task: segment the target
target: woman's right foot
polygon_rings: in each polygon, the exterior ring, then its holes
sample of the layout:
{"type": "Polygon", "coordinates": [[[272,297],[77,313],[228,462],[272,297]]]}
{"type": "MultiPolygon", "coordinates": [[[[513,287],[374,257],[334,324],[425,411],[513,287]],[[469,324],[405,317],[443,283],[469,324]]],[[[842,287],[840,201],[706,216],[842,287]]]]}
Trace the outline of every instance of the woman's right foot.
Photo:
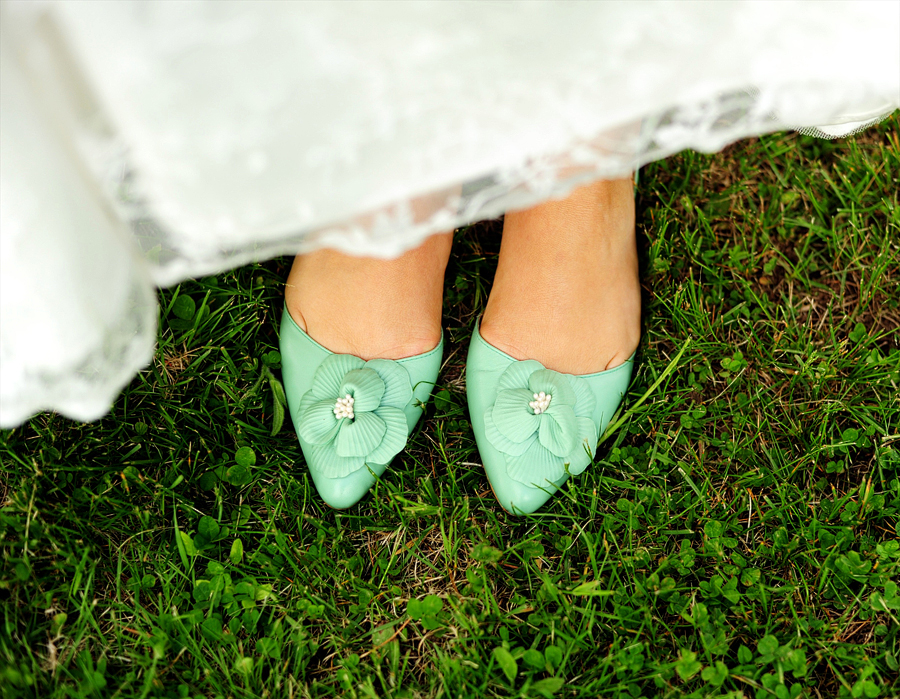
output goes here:
{"type": "Polygon", "coordinates": [[[443,278],[452,239],[449,234],[430,237],[424,244],[394,260],[358,258],[327,250],[296,257],[286,288],[286,308],[294,322],[284,317],[281,330],[282,373],[290,415],[314,485],[325,502],[340,510],[356,504],[385,472],[396,455],[403,450],[438,377],[442,359],[441,326],[443,278]]]}
{"type": "Polygon", "coordinates": [[[332,250],[321,250],[296,257],[287,282],[285,292],[286,307],[294,321],[313,339],[336,354],[350,354],[366,360],[377,358],[396,359],[418,355],[433,349],[441,339],[443,280],[452,242],[452,233],[433,235],[419,247],[391,260],[355,257],[332,250]]]}

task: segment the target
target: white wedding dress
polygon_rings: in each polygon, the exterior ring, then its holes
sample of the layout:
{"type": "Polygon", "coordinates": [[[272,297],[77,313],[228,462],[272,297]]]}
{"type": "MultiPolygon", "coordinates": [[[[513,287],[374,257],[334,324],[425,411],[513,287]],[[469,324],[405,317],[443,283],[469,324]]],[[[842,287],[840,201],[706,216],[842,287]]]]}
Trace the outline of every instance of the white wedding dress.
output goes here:
{"type": "Polygon", "coordinates": [[[557,196],[591,179],[627,175],[633,168],[689,147],[710,152],[745,136],[792,128],[829,138],[872,125],[900,105],[900,2],[802,2],[258,2],[2,1],[0,7],[0,425],[10,427],[47,408],[79,420],[97,419],[152,354],[156,332],[156,287],[282,254],[329,246],[357,254],[391,256],[410,248],[430,234],[557,196]]]}

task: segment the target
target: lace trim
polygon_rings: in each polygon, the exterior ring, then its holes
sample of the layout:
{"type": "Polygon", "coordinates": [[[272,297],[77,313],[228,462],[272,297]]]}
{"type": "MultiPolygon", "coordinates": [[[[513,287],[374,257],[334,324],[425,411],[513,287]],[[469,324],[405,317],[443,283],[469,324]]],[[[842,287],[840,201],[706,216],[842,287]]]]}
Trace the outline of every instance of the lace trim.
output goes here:
{"type": "Polygon", "coordinates": [[[100,342],[72,365],[67,363],[56,368],[28,369],[14,363],[3,362],[0,398],[0,428],[16,427],[33,415],[44,410],[55,410],[75,420],[92,422],[106,414],[115,398],[140,370],[150,363],[155,349],[157,304],[156,295],[143,274],[136,274],[127,293],[127,301],[114,321],[104,327],[100,342]]]}

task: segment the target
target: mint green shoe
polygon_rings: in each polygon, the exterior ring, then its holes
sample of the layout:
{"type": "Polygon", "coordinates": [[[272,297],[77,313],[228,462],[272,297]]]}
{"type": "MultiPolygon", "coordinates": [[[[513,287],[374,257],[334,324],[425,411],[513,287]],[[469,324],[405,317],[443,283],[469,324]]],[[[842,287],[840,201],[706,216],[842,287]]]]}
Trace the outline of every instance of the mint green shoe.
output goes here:
{"type": "Polygon", "coordinates": [[[536,360],[518,361],[484,341],[476,324],[469,348],[466,372],[468,406],[476,441],[490,484],[499,503],[511,514],[530,514],[540,508],[570,476],[582,473],[592,461],[599,439],[620,404],[631,378],[634,354],[620,366],[599,373],[577,376],[548,370],[536,360]]]}
{"type": "Polygon", "coordinates": [[[430,352],[398,360],[375,359],[367,362],[355,356],[335,354],[313,340],[298,326],[285,308],[282,317],[280,339],[283,378],[289,409],[305,459],[318,492],[326,503],[336,509],[346,509],[357,503],[385,471],[393,458],[404,449],[408,438],[423,412],[422,407],[432,392],[442,362],[443,340],[430,352]]]}

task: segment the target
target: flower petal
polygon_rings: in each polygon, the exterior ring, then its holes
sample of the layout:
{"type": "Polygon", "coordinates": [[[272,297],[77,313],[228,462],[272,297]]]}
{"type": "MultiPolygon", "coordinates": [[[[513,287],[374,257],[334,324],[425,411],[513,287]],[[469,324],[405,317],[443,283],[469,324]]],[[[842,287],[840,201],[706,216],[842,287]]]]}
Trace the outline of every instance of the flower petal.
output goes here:
{"type": "Polygon", "coordinates": [[[370,412],[374,410],[379,406],[385,390],[385,383],[375,371],[366,367],[349,371],[344,377],[337,397],[343,397],[348,394],[354,398],[353,409],[355,413],[370,412]]]}
{"type": "Polygon", "coordinates": [[[361,359],[352,355],[340,354],[332,354],[325,358],[316,371],[314,375],[311,389],[316,397],[321,400],[330,399],[334,400],[340,396],[340,389],[344,376],[350,371],[361,368],[366,363],[361,359]]]}
{"type": "Polygon", "coordinates": [[[522,442],[514,442],[510,440],[499,431],[495,424],[492,416],[493,407],[485,412],[484,418],[485,436],[494,447],[502,453],[513,456],[518,456],[524,453],[537,438],[537,434],[533,434],[522,442]]]}
{"type": "Polygon", "coordinates": [[[385,384],[385,390],[380,402],[380,406],[388,406],[403,410],[411,400],[413,392],[408,370],[402,365],[394,361],[383,359],[373,359],[366,363],[366,367],[375,371],[385,384]]]}
{"type": "Polygon", "coordinates": [[[570,384],[569,376],[552,370],[542,369],[531,374],[528,383],[529,390],[533,393],[543,392],[552,395],[552,402],[557,404],[574,405],[575,401],[575,394],[570,384]]]}
{"type": "Polygon", "coordinates": [[[578,439],[580,443],[587,443],[588,451],[593,455],[596,450],[600,435],[597,424],[590,418],[582,418],[577,418],[578,439]]]}
{"type": "Polygon", "coordinates": [[[343,478],[360,469],[365,465],[365,459],[361,457],[342,457],[337,454],[333,444],[321,446],[310,446],[307,462],[310,469],[318,472],[328,478],[343,478]]]}
{"type": "Polygon", "coordinates": [[[571,475],[580,475],[592,461],[595,453],[599,434],[596,424],[589,418],[578,418],[578,440],[576,446],[570,454],[565,457],[564,461],[568,466],[568,470],[571,475]]]}
{"type": "Polygon", "coordinates": [[[555,482],[565,476],[565,470],[562,459],[552,454],[536,440],[525,453],[519,456],[507,457],[507,472],[510,478],[527,485],[537,487],[547,487],[550,482],[555,482]]]}
{"type": "Polygon", "coordinates": [[[401,451],[405,448],[408,436],[408,426],[405,414],[403,410],[389,406],[381,406],[374,413],[386,424],[386,430],[381,442],[366,458],[367,463],[379,465],[388,463],[401,451]]]}
{"type": "Polygon", "coordinates": [[[562,458],[570,454],[575,446],[578,435],[575,411],[570,405],[556,404],[555,397],[547,411],[540,416],[540,422],[539,435],[540,443],[554,455],[562,458]]]}
{"type": "Polygon", "coordinates": [[[381,443],[386,430],[385,422],[371,411],[357,414],[354,420],[344,420],[337,434],[335,445],[337,455],[343,457],[365,457],[381,443]]]}
{"type": "Polygon", "coordinates": [[[320,400],[315,396],[311,390],[308,390],[302,397],[300,402],[292,418],[294,419],[295,423],[299,423],[301,416],[305,413],[307,409],[320,400]]]}
{"type": "Polygon", "coordinates": [[[331,442],[340,427],[341,420],[337,419],[334,413],[334,400],[323,400],[313,404],[301,415],[297,428],[298,435],[305,441],[312,445],[322,445],[331,442]]]}
{"type": "Polygon", "coordinates": [[[492,409],[492,415],[494,423],[500,432],[508,439],[514,442],[520,442],[524,441],[537,431],[540,423],[539,416],[534,414],[528,403],[533,400],[532,394],[526,389],[520,388],[500,391],[492,409]]]}
{"type": "Polygon", "coordinates": [[[544,369],[543,365],[539,362],[535,360],[516,361],[508,367],[500,377],[498,385],[498,391],[520,388],[527,388],[529,378],[533,372],[544,369]]]}
{"type": "Polygon", "coordinates": [[[576,376],[570,376],[570,383],[576,396],[574,407],[576,416],[580,418],[591,418],[593,414],[596,404],[596,400],[587,382],[583,379],[576,376]]]}

